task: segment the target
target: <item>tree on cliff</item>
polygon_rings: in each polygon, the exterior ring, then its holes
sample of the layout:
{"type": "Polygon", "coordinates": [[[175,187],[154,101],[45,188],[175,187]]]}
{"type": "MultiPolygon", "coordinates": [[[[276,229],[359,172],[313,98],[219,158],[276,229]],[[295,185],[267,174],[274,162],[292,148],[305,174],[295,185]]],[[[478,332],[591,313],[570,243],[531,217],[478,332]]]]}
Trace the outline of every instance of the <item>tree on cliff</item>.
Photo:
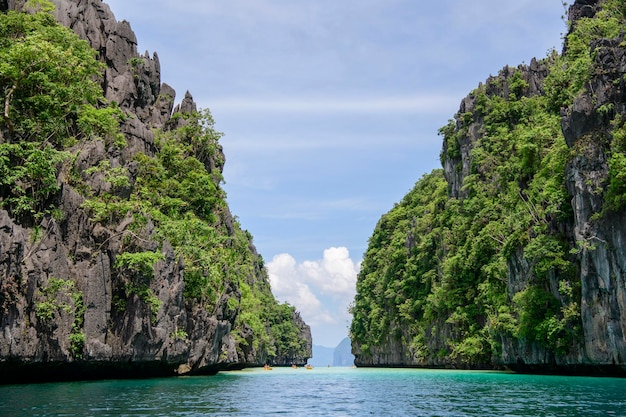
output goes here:
{"type": "Polygon", "coordinates": [[[0,18],[0,95],[3,113],[0,122],[0,204],[13,215],[27,222],[41,220],[41,216],[50,212],[50,197],[60,189],[57,180],[58,166],[70,157],[64,150],[81,139],[89,138],[94,135],[114,134],[119,126],[112,111],[99,105],[105,101],[98,81],[104,66],[96,60],[95,52],[86,42],[81,40],[70,30],[57,24],[49,12],[51,4],[41,1],[36,4],[42,11],[32,14],[9,11],[0,18]]]}

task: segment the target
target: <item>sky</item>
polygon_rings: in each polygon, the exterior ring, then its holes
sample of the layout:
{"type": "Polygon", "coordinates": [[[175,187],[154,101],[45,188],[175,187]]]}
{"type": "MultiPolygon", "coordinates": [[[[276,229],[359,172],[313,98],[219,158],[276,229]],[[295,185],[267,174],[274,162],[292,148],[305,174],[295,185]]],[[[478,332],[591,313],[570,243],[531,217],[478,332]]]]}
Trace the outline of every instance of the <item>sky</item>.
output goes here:
{"type": "Polygon", "coordinates": [[[158,53],[163,81],[177,90],[177,103],[189,90],[200,108],[211,109],[226,157],[224,173],[228,204],[243,228],[250,232],[268,270],[273,292],[278,300],[295,305],[312,330],[314,344],[333,347],[348,335],[350,316],[347,309],[354,297],[356,278],[368,241],[379,219],[398,202],[424,174],[441,167],[439,157],[442,141],[437,132],[457,111],[463,97],[506,65],[516,66],[544,56],[553,48],[561,50],[564,8],[561,0],[465,0],[176,0],[106,0],[118,20],[128,20],[137,36],[139,53],[158,53]]]}

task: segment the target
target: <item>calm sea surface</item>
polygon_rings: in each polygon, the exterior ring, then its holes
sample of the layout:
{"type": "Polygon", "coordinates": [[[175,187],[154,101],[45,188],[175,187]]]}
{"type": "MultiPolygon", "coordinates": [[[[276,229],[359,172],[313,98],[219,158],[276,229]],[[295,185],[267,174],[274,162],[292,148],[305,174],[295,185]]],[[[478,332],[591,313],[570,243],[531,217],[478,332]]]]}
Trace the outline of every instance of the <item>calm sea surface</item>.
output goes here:
{"type": "Polygon", "coordinates": [[[394,369],[318,368],[312,370],[284,368],[276,368],[270,371],[258,369],[222,373],[211,377],[187,377],[145,380],[114,380],[108,381],[0,386],[0,416],[269,416],[273,415],[288,416],[510,416],[626,416],[626,379],[535,376],[488,372],[394,369]]]}

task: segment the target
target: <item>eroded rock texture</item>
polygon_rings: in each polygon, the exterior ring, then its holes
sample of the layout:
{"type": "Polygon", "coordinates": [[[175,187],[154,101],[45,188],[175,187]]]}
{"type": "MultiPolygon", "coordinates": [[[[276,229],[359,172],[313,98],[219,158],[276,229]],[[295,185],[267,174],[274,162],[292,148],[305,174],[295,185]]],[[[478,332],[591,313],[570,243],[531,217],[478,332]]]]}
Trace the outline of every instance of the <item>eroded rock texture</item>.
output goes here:
{"type": "MultiPolygon", "coordinates": [[[[608,159],[611,153],[612,121],[616,114],[626,113],[626,97],[624,83],[626,72],[626,52],[623,47],[624,35],[614,39],[603,39],[591,45],[591,52],[594,59],[594,75],[589,83],[569,108],[562,109],[562,130],[567,144],[576,155],[566,166],[566,182],[574,215],[573,222],[558,225],[578,246],[579,278],[582,286],[581,315],[584,335],[582,345],[571,347],[568,355],[556,356],[540,345],[510,338],[503,338],[502,363],[522,369],[540,371],[544,367],[580,368],[581,370],[616,366],[623,367],[626,363],[626,256],[626,216],[623,212],[605,211],[598,221],[593,217],[605,209],[605,191],[609,175],[608,159]]],[[[447,159],[444,164],[446,177],[450,184],[452,197],[463,197],[462,182],[469,173],[472,146],[479,140],[483,120],[476,120],[461,143],[461,152],[458,160],[447,159]]],[[[528,286],[532,277],[529,263],[519,251],[509,259],[508,293],[514,295],[528,286]]],[[[527,97],[542,93],[542,85],[547,73],[545,66],[533,60],[530,65],[518,67],[529,86],[523,95],[527,97]]],[[[578,19],[594,17],[602,3],[597,0],[575,1],[570,9],[569,16],[573,29],[578,19]]],[[[507,97],[509,92],[493,90],[493,85],[507,85],[492,78],[487,81],[487,93],[507,97]]],[[[473,100],[470,95],[461,103],[459,114],[473,110],[473,100]]],[[[551,292],[558,295],[558,283],[555,278],[550,284],[551,292]]],[[[510,77],[512,73],[507,66],[497,77],[510,77]]]]}
{"type": "MultiPolygon", "coordinates": [[[[432,326],[425,330],[424,342],[429,354],[420,356],[407,342],[415,337],[406,326],[398,326],[378,345],[368,346],[369,352],[363,353],[358,342],[354,344],[357,366],[506,367],[529,372],[545,372],[626,375],[626,212],[610,207],[607,200],[610,177],[610,158],[614,151],[615,131],[622,128],[626,109],[626,39],[623,30],[616,38],[592,40],[590,54],[593,59],[591,75],[570,106],[560,109],[561,129],[570,153],[565,167],[564,184],[571,199],[571,213],[547,221],[546,228],[568,246],[573,278],[582,285],[579,302],[581,331],[574,341],[558,352],[535,340],[504,332],[496,334],[497,347],[491,357],[469,365],[445,355],[450,341],[459,340],[458,326],[451,320],[433,320],[432,326]],[[431,352],[443,352],[437,356],[431,352]]],[[[475,164],[473,150],[480,146],[486,130],[485,114],[477,110],[479,95],[472,93],[463,99],[452,126],[453,142],[443,141],[442,162],[450,199],[468,199],[468,192],[464,185],[471,174],[482,175],[481,168],[475,164]]],[[[509,100],[512,93],[508,89],[514,76],[522,77],[524,88],[513,93],[512,101],[544,95],[552,56],[543,61],[532,60],[530,64],[514,68],[506,67],[478,88],[484,96],[509,100]]],[[[512,306],[514,296],[537,283],[532,263],[521,246],[510,251],[506,264],[506,284],[507,302],[512,306]]],[[[593,18],[603,6],[602,0],[576,0],[569,10],[571,34],[582,18],[593,18]]],[[[542,286],[564,309],[566,303],[560,289],[559,271],[548,272],[542,286]]],[[[485,325],[484,320],[474,324],[480,328],[485,325]]],[[[567,55],[568,47],[566,42],[563,53],[567,55]]],[[[525,186],[520,179],[520,191],[525,186]]]]}
{"type": "MultiPolygon", "coordinates": [[[[125,282],[114,270],[115,257],[120,253],[131,219],[127,218],[112,227],[91,222],[82,207],[85,198],[61,180],[64,185],[59,196],[60,220],[50,217],[32,228],[19,225],[4,211],[0,210],[0,382],[74,378],[128,377],[189,373],[212,373],[225,369],[264,364],[267,352],[238,344],[231,333],[237,317],[240,292],[236,285],[228,282],[212,311],[184,299],[183,264],[167,242],[159,249],[149,223],[134,240],[138,251],[160,250],[163,256],[154,266],[154,277],[147,284],[155,298],[151,306],[137,293],[126,300],[125,282]],[[76,332],[84,335],[84,346],[78,353],[76,346],[76,332]]],[[[173,123],[172,114],[192,112],[197,108],[189,92],[174,110],[175,91],[160,80],[160,67],[158,55],[138,54],[136,37],[128,22],[116,20],[108,5],[99,0],[54,0],[56,19],[90,43],[107,67],[102,86],[108,101],[117,102],[128,116],[120,128],[128,144],[120,150],[101,141],[90,142],[77,152],[76,166],[95,194],[111,190],[99,174],[84,175],[86,170],[106,160],[113,167],[125,167],[132,175],[136,167],[135,156],[139,153],[155,156],[153,128],[176,128],[181,119],[173,123]]],[[[221,153],[202,161],[209,171],[216,170],[221,173],[224,157],[221,153]]],[[[310,329],[298,316],[293,319],[300,329],[311,351],[310,329]]],[[[248,279],[250,283],[268,281],[265,270],[259,266],[248,279]]],[[[24,1],[9,0],[0,3],[2,10],[20,10],[24,1]]],[[[227,208],[219,219],[232,233],[233,219],[227,208]]],[[[308,358],[305,351],[300,357],[277,358],[288,364],[293,362],[304,363],[308,358]]],[[[250,250],[258,257],[251,243],[250,250]]],[[[249,342],[256,336],[250,333],[249,342]]]]}

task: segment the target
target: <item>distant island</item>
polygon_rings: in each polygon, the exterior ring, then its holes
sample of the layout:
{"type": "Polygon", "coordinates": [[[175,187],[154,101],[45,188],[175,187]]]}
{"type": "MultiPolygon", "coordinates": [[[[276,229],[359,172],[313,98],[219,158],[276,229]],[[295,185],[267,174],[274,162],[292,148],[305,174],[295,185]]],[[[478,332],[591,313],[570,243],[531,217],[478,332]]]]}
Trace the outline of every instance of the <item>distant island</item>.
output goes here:
{"type": "Polygon", "coordinates": [[[351,344],[350,339],[346,337],[335,347],[327,347],[314,344],[312,348],[312,358],[307,362],[314,366],[354,366],[354,356],[351,351],[351,344]]]}

